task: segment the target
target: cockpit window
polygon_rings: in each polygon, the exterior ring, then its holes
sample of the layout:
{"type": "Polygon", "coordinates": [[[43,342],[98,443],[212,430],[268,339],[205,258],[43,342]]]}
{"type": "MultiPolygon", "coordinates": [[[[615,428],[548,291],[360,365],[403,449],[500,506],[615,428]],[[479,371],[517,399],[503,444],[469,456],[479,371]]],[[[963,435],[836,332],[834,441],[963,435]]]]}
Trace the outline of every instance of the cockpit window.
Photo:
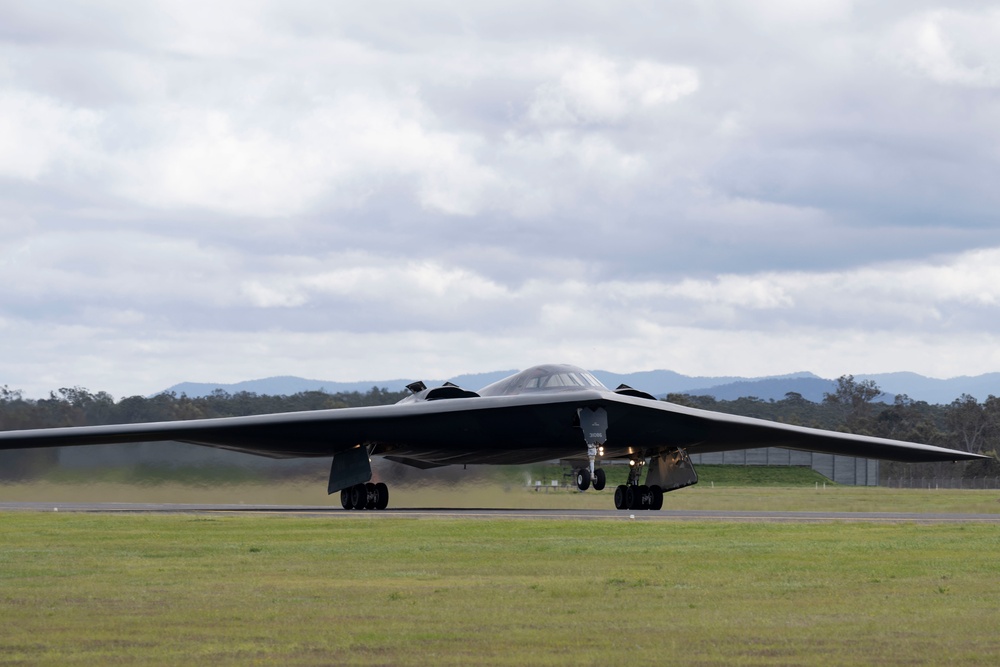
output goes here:
{"type": "Polygon", "coordinates": [[[480,391],[481,395],[512,395],[528,391],[587,389],[606,389],[602,383],[590,373],[577,367],[565,365],[550,365],[530,368],[516,375],[496,383],[480,391]]]}
{"type": "Polygon", "coordinates": [[[601,383],[588,373],[584,372],[566,372],[562,373],[554,373],[549,375],[533,378],[525,386],[525,388],[602,388],[601,383]]]}

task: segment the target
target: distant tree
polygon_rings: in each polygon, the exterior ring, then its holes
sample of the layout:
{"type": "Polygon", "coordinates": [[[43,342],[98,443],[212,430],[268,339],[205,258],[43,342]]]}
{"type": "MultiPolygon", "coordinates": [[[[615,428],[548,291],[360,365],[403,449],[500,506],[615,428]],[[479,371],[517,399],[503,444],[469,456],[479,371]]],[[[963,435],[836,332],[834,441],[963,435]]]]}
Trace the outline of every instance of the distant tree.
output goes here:
{"type": "Polygon", "coordinates": [[[845,406],[854,412],[862,412],[867,413],[873,401],[883,395],[882,391],[873,380],[856,381],[853,375],[843,375],[836,380],[837,385],[834,393],[824,393],[824,402],[845,406]]]}
{"type": "Polygon", "coordinates": [[[0,403],[11,403],[17,401],[21,401],[23,394],[22,390],[11,390],[8,385],[4,384],[0,389],[0,403]]]}
{"type": "Polygon", "coordinates": [[[893,405],[884,408],[873,417],[872,435],[893,439],[931,444],[941,444],[947,439],[942,430],[941,408],[922,402],[913,401],[905,394],[896,395],[893,405]]]}
{"type": "Polygon", "coordinates": [[[947,422],[951,432],[954,436],[954,446],[965,451],[977,453],[981,451],[985,440],[992,435],[991,431],[995,426],[981,404],[972,395],[964,394],[951,403],[947,412],[947,422]]]}
{"type": "Polygon", "coordinates": [[[808,402],[802,395],[801,393],[792,391],[793,392],[786,392],[783,400],[788,402],[791,405],[797,405],[801,406],[808,402]]]}
{"type": "Polygon", "coordinates": [[[884,393],[873,380],[856,381],[853,375],[844,375],[836,380],[836,390],[832,393],[824,393],[824,403],[841,411],[844,416],[846,428],[852,432],[865,434],[873,432],[875,426],[871,423],[872,411],[872,403],[884,393]]]}
{"type": "Polygon", "coordinates": [[[680,393],[668,393],[664,400],[668,402],[684,406],[705,409],[714,410],[718,402],[714,397],[708,396],[696,396],[680,393]]]}
{"type": "Polygon", "coordinates": [[[36,410],[34,403],[23,398],[23,392],[19,390],[12,390],[5,384],[0,390],[0,429],[9,430],[29,428],[35,420],[36,410]]]}

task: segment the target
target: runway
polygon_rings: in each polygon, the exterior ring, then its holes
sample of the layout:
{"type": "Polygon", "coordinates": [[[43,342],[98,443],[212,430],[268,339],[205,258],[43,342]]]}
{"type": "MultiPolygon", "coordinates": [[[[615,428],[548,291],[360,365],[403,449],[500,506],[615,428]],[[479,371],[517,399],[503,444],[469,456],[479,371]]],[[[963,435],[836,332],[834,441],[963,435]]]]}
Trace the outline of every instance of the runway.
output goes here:
{"type": "Polygon", "coordinates": [[[124,514],[263,515],[307,517],[344,520],[393,518],[397,519],[510,520],[610,520],[639,521],[811,523],[838,522],[895,523],[1000,523],[1000,514],[863,512],[794,512],[695,510],[629,511],[581,509],[421,508],[406,508],[377,511],[349,511],[330,506],[128,503],[72,503],[0,502],[0,512],[54,512],[124,514]]]}

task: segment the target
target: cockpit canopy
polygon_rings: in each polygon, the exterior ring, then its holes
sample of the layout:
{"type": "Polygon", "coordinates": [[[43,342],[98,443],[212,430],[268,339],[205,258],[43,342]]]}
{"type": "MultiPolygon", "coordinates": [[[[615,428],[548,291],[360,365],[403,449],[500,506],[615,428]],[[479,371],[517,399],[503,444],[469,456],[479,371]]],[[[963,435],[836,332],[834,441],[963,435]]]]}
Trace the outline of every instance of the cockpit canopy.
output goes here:
{"type": "Polygon", "coordinates": [[[482,396],[514,395],[526,392],[593,389],[608,389],[589,372],[576,366],[559,364],[549,364],[530,368],[485,387],[477,392],[482,396]]]}

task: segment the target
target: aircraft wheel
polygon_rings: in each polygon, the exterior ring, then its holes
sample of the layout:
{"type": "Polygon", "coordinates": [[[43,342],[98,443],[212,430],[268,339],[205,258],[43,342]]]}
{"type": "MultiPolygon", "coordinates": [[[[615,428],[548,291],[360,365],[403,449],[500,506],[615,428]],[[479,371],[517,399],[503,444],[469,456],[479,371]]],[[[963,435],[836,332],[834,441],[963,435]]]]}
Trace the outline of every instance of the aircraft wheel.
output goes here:
{"type": "Polygon", "coordinates": [[[357,510],[365,509],[367,502],[367,489],[365,484],[357,484],[351,488],[351,497],[350,495],[352,509],[357,510]]]}
{"type": "Polygon", "coordinates": [[[639,507],[640,499],[638,487],[633,485],[626,486],[625,496],[627,509],[638,509],[639,507]]]}
{"type": "Polygon", "coordinates": [[[375,509],[380,510],[384,510],[388,506],[389,492],[387,485],[384,483],[380,482],[375,485],[375,509]]]}
{"type": "Polygon", "coordinates": [[[353,508],[351,500],[351,489],[347,488],[340,491],[340,498],[343,509],[348,510],[353,508]]]}
{"type": "Polygon", "coordinates": [[[606,475],[604,470],[598,467],[595,472],[593,483],[593,488],[597,491],[603,490],[606,485],[606,475]]]}
{"type": "Polygon", "coordinates": [[[377,499],[376,494],[376,484],[369,482],[364,485],[366,498],[364,509],[375,509],[377,499]]]}
{"type": "Polygon", "coordinates": [[[627,495],[627,487],[624,485],[620,485],[616,487],[614,498],[615,508],[619,510],[624,510],[628,508],[627,495]]]}
{"type": "Polygon", "coordinates": [[[580,491],[585,491],[591,486],[591,475],[589,469],[584,468],[577,471],[577,486],[580,491]]]}
{"type": "Polygon", "coordinates": [[[642,509],[644,510],[649,509],[649,487],[644,485],[638,486],[638,496],[636,509],[642,509]]]}
{"type": "Polygon", "coordinates": [[[650,510],[658,511],[662,509],[664,498],[664,493],[661,487],[655,485],[650,487],[651,499],[650,510]]]}

